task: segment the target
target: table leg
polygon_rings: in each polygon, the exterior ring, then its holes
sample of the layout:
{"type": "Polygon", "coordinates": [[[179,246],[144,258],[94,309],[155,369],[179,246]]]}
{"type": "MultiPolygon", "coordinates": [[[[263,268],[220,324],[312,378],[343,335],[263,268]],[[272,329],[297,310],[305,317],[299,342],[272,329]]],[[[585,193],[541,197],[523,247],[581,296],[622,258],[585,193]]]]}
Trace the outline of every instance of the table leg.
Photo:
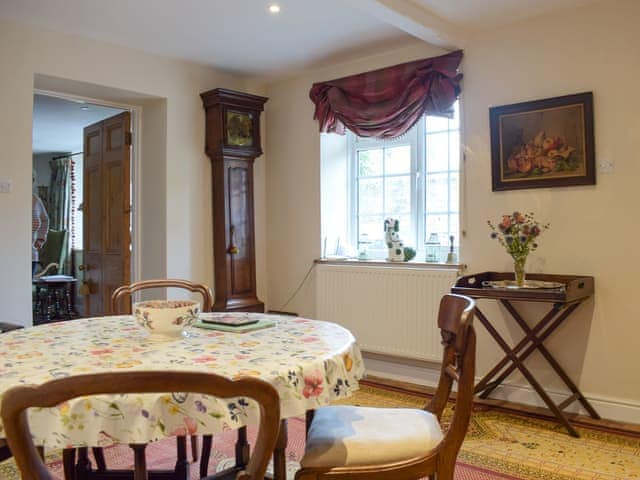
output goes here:
{"type": "MultiPolygon", "coordinates": [[[[551,322],[560,309],[559,304],[555,304],[551,309],[534,328],[529,335],[525,336],[513,349],[513,353],[517,353],[530,342],[532,338],[551,322]]],[[[475,385],[475,392],[478,393],[488,388],[489,383],[510,361],[508,355],[506,355],[475,385]]],[[[491,334],[491,329],[486,326],[491,324],[483,313],[476,307],[476,313],[479,320],[491,334]]],[[[485,398],[484,392],[480,397],[485,398]]]]}
{"type": "Polygon", "coordinates": [[[39,285],[36,285],[35,295],[36,299],[36,302],[34,316],[34,325],[37,325],[41,323],[43,315],[43,311],[42,290],[39,285]]]}
{"type": "Polygon", "coordinates": [[[73,307],[71,291],[71,283],[69,283],[65,286],[64,291],[64,296],[66,305],[65,306],[65,310],[66,318],[69,319],[73,318],[73,311],[74,311],[73,307]]]}
{"type": "Polygon", "coordinates": [[[52,319],[52,309],[54,309],[53,302],[53,292],[52,288],[48,287],[46,292],[47,296],[46,304],[45,309],[46,307],[46,314],[45,319],[46,323],[50,323],[52,319]]]}
{"type": "MultiPolygon", "coordinates": [[[[592,418],[597,419],[601,418],[586,398],[549,351],[543,344],[542,339],[537,343],[537,348],[554,370],[567,386],[574,395],[572,395],[573,401],[578,400],[592,418]]],[[[522,329],[529,335],[532,331],[510,302],[505,300],[500,300],[503,304],[516,320],[522,329]]],[[[575,309],[580,304],[575,304],[575,309]]]]}
{"type": "MultiPolygon", "coordinates": [[[[562,321],[567,317],[569,312],[557,318],[556,317],[561,308],[560,304],[556,304],[538,323],[511,351],[516,354],[530,343],[534,344],[538,334],[545,328],[555,319],[554,324],[545,331],[551,333],[558,325],[558,320],[562,321]]],[[[484,390],[480,397],[485,398],[505,379],[516,369],[513,363],[500,375],[500,378],[489,383],[489,381],[497,375],[499,371],[511,362],[509,355],[505,355],[487,375],[477,384],[475,389],[476,393],[484,390]]],[[[505,342],[500,335],[493,327],[487,318],[479,311],[478,318],[497,343],[505,342]]],[[[535,348],[531,349],[531,344],[527,350],[527,355],[520,355],[520,361],[524,360],[535,348]]]]}
{"type": "Polygon", "coordinates": [[[236,467],[241,469],[245,467],[249,461],[250,455],[250,446],[247,440],[247,427],[241,427],[238,431],[238,437],[235,448],[236,462],[236,467]]]}
{"type": "Polygon", "coordinates": [[[104,451],[103,448],[99,447],[92,447],[92,451],[94,458],[96,462],[96,466],[97,470],[104,471],[106,470],[106,463],[104,455],[104,451]]]}
{"type": "MultiPolygon", "coordinates": [[[[550,326],[542,333],[538,336],[531,337],[531,344],[526,349],[518,358],[522,362],[541,345],[544,340],[559,327],[562,322],[577,308],[578,304],[574,304],[565,310],[561,315],[557,316],[550,326]]],[[[482,393],[481,398],[485,398],[503,381],[516,369],[516,365],[512,364],[490,385],[487,385],[484,392],[482,393]]],[[[523,323],[525,321],[520,318],[523,323]]]]}
{"type": "Polygon", "coordinates": [[[208,465],[210,458],[210,454],[212,446],[213,435],[203,435],[202,442],[202,449],[200,457],[200,478],[206,477],[208,472],[208,465]]]}
{"type": "Polygon", "coordinates": [[[288,440],[287,419],[281,420],[280,429],[273,455],[273,480],[286,480],[286,448],[288,440]]]}
{"type": "MultiPolygon", "coordinates": [[[[512,362],[512,365],[508,368],[509,373],[517,368],[523,375],[542,399],[549,408],[572,436],[579,437],[578,433],[568,421],[566,417],[541,386],[520,359],[511,349],[504,339],[500,335],[497,331],[488,321],[484,315],[476,310],[476,314],[480,319],[484,318],[487,323],[481,320],[483,324],[512,362]]],[[[495,388],[499,384],[495,383],[491,385],[495,388]]],[[[536,347],[529,347],[534,349],[536,347]]]]}

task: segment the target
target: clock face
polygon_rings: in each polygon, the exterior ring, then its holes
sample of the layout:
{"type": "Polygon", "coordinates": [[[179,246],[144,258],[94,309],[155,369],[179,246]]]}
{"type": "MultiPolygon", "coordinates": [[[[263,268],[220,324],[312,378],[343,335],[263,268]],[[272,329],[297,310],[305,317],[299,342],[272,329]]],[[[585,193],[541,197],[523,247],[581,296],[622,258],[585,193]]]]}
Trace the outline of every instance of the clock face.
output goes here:
{"type": "Polygon", "coordinates": [[[253,114],[246,112],[237,112],[226,110],[226,141],[227,145],[248,147],[254,145],[253,132],[253,114]]]}

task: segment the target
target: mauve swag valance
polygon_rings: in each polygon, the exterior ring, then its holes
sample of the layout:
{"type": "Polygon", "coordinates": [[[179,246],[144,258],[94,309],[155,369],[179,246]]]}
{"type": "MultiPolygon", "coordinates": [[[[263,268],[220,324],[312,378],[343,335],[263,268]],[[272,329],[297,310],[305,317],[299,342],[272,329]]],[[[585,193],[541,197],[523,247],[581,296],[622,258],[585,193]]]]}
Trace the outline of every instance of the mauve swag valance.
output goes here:
{"type": "Polygon", "coordinates": [[[308,94],[316,106],[314,118],[318,120],[321,132],[333,132],[343,135],[347,129],[361,137],[393,138],[406,133],[424,114],[448,116],[451,108],[460,93],[460,81],[463,75],[457,71],[463,55],[461,50],[440,56],[406,63],[382,69],[343,78],[314,84],[308,94]]]}

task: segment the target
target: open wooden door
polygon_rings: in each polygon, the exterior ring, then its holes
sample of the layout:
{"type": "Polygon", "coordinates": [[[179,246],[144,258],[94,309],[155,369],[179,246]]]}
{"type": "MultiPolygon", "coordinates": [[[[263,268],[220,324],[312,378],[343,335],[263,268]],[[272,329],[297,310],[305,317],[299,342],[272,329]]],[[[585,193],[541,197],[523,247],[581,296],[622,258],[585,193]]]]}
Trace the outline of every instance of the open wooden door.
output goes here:
{"type": "Polygon", "coordinates": [[[110,297],[114,289],[123,284],[130,283],[131,238],[130,233],[131,211],[130,158],[131,151],[130,112],[124,112],[89,126],[84,129],[83,256],[83,264],[79,267],[84,273],[84,282],[81,291],[84,295],[85,316],[93,316],[110,313],[110,297]]]}

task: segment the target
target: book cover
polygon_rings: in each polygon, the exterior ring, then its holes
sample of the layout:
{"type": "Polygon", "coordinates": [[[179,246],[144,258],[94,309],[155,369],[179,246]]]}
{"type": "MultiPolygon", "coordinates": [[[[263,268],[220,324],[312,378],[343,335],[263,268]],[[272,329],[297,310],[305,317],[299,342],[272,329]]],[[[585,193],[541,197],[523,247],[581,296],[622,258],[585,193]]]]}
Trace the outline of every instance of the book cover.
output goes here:
{"type": "Polygon", "coordinates": [[[276,321],[271,319],[262,319],[257,322],[249,324],[236,326],[216,323],[206,322],[199,320],[193,325],[194,327],[213,330],[228,332],[243,333],[258,330],[275,326],[276,321]]]}

